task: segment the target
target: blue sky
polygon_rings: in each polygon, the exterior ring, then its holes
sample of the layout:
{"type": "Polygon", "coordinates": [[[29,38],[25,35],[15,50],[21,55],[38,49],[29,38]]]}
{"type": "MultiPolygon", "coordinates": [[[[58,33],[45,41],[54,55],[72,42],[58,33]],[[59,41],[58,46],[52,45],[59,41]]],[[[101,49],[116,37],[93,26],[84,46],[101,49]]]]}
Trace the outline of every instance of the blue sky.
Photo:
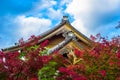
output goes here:
{"type": "Polygon", "coordinates": [[[120,21],[120,0],[1,0],[0,5],[0,49],[3,48],[10,47],[8,46],[13,46],[20,38],[24,38],[25,40],[31,36],[32,35],[38,35],[43,32],[47,31],[48,29],[52,28],[61,21],[63,15],[68,15],[71,23],[73,26],[88,37],[91,35],[96,35],[94,34],[100,33],[104,36],[112,37],[115,36],[120,35],[120,29],[115,29],[115,25],[116,27],[118,25],[118,21],[120,21]]]}

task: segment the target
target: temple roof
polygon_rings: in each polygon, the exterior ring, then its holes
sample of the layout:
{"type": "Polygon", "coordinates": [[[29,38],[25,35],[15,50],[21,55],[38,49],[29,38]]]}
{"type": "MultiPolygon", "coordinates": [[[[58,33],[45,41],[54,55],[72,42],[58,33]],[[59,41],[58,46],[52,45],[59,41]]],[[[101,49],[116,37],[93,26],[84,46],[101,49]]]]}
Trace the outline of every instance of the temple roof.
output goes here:
{"type": "MultiPolygon", "coordinates": [[[[90,45],[90,42],[92,41],[79,31],[77,30],[71,25],[67,16],[63,16],[63,17],[60,23],[56,26],[53,28],[37,36],[41,38],[38,42],[38,43],[41,43],[43,41],[51,37],[51,36],[56,35],[59,31],[64,30],[64,28],[61,28],[61,27],[63,27],[64,25],[69,25],[71,29],[73,29],[79,36],[82,37],[83,40],[82,41],[84,41],[86,44],[90,45]],[[57,31],[55,32],[55,31],[57,31]],[[61,28],[61,29],[60,28],[61,28]],[[60,29],[60,30],[59,29],[60,29]],[[54,32],[54,33],[53,32],[54,32]]],[[[19,50],[22,49],[22,47],[21,48],[19,43],[15,45],[14,46],[8,47],[8,48],[2,49],[2,51],[4,51],[4,52],[8,52],[8,51],[15,51],[15,50],[19,50]]],[[[25,43],[27,43],[30,42],[30,40],[25,41],[25,43]]],[[[34,41],[34,40],[33,40],[34,41]]]]}

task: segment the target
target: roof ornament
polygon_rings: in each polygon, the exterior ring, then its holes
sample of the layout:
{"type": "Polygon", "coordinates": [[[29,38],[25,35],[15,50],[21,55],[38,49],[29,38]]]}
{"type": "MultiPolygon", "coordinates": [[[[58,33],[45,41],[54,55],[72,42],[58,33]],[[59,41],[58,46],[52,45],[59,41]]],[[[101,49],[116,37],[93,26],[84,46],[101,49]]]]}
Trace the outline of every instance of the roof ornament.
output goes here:
{"type": "Polygon", "coordinates": [[[71,37],[75,37],[74,33],[71,31],[70,30],[67,34],[67,36],[71,37]]]}
{"type": "Polygon", "coordinates": [[[63,16],[62,21],[68,21],[68,16],[63,16]]]}

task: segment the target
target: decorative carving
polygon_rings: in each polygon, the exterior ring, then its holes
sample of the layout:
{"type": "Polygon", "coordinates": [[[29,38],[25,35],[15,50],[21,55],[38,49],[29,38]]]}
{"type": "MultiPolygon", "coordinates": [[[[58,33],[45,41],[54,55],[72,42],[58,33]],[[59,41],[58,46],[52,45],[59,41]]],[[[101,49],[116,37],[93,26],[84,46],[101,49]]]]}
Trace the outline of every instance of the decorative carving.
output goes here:
{"type": "Polygon", "coordinates": [[[63,41],[54,47],[49,50],[48,49],[48,54],[53,53],[55,51],[60,49],[72,40],[72,37],[68,37],[70,38],[67,38],[63,41]]]}

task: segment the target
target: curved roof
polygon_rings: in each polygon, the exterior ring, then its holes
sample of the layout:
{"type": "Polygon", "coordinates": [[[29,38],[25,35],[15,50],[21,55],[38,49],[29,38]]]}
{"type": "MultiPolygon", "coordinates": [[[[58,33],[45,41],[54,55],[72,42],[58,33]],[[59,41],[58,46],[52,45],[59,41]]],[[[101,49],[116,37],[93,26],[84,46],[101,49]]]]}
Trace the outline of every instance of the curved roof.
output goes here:
{"type": "MultiPolygon", "coordinates": [[[[53,28],[37,36],[38,37],[42,38],[41,39],[45,37],[55,31],[62,27],[63,25],[67,24],[68,25],[74,30],[82,37],[89,42],[93,42],[92,41],[80,32],[73,27],[70,23],[67,16],[63,16],[61,23],[56,26],[53,28]]],[[[15,45],[1,50],[4,52],[14,51],[19,50],[24,48],[22,47],[21,47],[19,43],[15,45]]],[[[34,41],[34,38],[33,40],[28,40],[24,42],[27,43],[31,41],[34,41]]],[[[43,41],[42,40],[40,41],[39,42],[39,43],[43,41]]],[[[88,42],[87,44],[89,44],[88,42]]]]}

